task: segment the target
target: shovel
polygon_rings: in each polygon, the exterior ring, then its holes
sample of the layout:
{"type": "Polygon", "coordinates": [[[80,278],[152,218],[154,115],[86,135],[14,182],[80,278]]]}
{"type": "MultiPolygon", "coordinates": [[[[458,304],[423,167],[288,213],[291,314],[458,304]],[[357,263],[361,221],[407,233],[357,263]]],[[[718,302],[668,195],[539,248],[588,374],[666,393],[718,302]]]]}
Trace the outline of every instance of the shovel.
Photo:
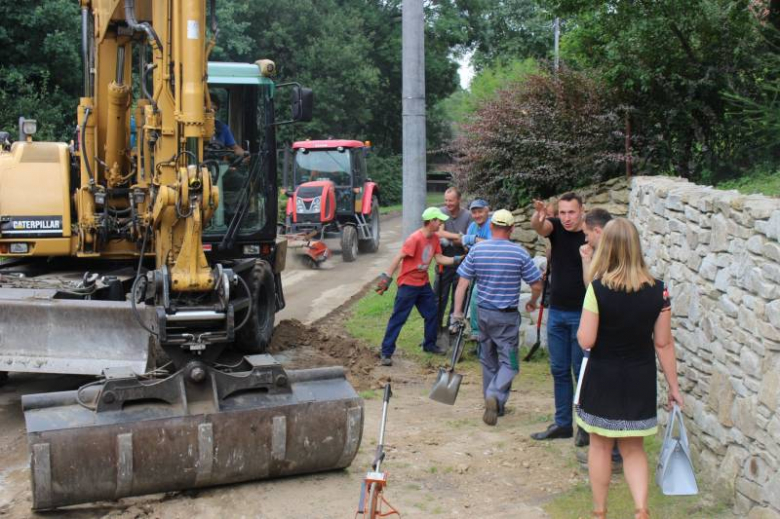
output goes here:
{"type": "Polygon", "coordinates": [[[452,356],[450,367],[448,368],[441,367],[436,381],[433,386],[429,396],[430,399],[448,405],[453,405],[457,397],[463,375],[455,373],[454,370],[462,351],[465,323],[460,323],[459,330],[452,356]]]}
{"type": "MultiPolygon", "coordinates": [[[[433,386],[429,396],[430,399],[448,405],[454,405],[456,400],[463,375],[454,372],[456,366],[462,353],[466,326],[464,322],[460,322],[457,336],[449,368],[441,367],[436,381],[433,386]]],[[[468,309],[472,290],[469,289],[464,306],[468,309]]]]}

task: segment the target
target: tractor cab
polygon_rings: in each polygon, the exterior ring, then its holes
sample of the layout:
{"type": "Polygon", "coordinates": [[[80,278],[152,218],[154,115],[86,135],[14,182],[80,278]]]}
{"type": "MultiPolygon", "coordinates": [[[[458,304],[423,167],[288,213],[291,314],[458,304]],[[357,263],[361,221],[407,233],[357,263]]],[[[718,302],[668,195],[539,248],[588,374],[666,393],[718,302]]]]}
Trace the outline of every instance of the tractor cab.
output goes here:
{"type": "Polygon", "coordinates": [[[354,261],[359,251],[366,252],[375,252],[379,245],[379,186],[368,178],[366,160],[370,144],[355,140],[311,140],[295,142],[285,156],[284,183],[288,198],[285,223],[285,234],[310,236],[320,240],[331,237],[341,237],[342,255],[345,261],[354,261]]]}

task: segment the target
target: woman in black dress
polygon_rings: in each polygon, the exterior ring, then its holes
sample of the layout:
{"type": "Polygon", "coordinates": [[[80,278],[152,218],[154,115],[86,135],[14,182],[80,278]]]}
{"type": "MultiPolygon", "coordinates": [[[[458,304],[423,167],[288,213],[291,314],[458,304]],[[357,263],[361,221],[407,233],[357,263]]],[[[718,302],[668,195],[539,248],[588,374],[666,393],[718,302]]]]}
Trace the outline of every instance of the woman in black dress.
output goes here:
{"type": "Polygon", "coordinates": [[[577,425],[590,434],[588,465],[594,505],[593,518],[605,518],[607,494],[611,475],[611,451],[616,440],[623,459],[624,473],[636,506],[635,519],[649,518],[647,508],[649,473],[643,438],[657,433],[656,394],[656,353],[669,387],[669,402],[683,406],[677,379],[675,351],[671,331],[671,314],[668,294],[662,282],[651,277],[643,258],[639,237],[635,226],[623,217],[609,222],[605,227],[591,266],[591,283],[587,290],[578,335],[579,345],[591,353],[575,400],[577,425]]]}

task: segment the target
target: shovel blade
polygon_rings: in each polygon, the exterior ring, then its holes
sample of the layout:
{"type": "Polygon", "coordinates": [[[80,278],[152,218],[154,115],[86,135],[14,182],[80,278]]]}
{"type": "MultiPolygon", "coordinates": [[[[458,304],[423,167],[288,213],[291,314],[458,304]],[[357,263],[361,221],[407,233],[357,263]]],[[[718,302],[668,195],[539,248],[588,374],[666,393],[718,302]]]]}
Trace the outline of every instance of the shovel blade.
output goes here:
{"type": "Polygon", "coordinates": [[[436,382],[435,382],[429,395],[429,399],[448,405],[454,405],[458,394],[463,375],[452,372],[441,367],[436,382]]]}

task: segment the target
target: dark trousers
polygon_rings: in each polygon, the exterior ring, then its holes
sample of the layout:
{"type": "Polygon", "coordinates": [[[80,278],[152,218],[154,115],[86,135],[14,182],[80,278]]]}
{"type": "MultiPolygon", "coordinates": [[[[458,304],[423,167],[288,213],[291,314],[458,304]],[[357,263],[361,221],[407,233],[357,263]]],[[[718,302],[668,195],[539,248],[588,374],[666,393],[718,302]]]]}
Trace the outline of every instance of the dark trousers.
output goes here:
{"type": "Polygon", "coordinates": [[[573,311],[550,308],[548,315],[548,348],[550,359],[550,367],[554,382],[555,414],[555,423],[562,427],[572,427],[572,421],[574,386],[577,382],[583,357],[583,352],[577,341],[577,333],[581,315],[581,311],[573,311]]]}
{"type": "Polygon", "coordinates": [[[396,340],[412,309],[416,307],[425,322],[425,337],[423,349],[427,351],[434,351],[436,347],[437,326],[436,319],[437,312],[436,299],[430,285],[427,283],[422,286],[411,286],[405,285],[399,286],[394,303],[393,312],[388,322],[381,348],[382,357],[391,357],[396,348],[396,340]]]}
{"type": "Polygon", "coordinates": [[[435,280],[433,289],[437,299],[437,324],[439,328],[450,325],[448,318],[445,322],[444,317],[447,305],[447,301],[450,300],[450,312],[454,309],[455,293],[459,278],[457,274],[457,267],[444,267],[442,272],[437,274],[435,280]]]}

